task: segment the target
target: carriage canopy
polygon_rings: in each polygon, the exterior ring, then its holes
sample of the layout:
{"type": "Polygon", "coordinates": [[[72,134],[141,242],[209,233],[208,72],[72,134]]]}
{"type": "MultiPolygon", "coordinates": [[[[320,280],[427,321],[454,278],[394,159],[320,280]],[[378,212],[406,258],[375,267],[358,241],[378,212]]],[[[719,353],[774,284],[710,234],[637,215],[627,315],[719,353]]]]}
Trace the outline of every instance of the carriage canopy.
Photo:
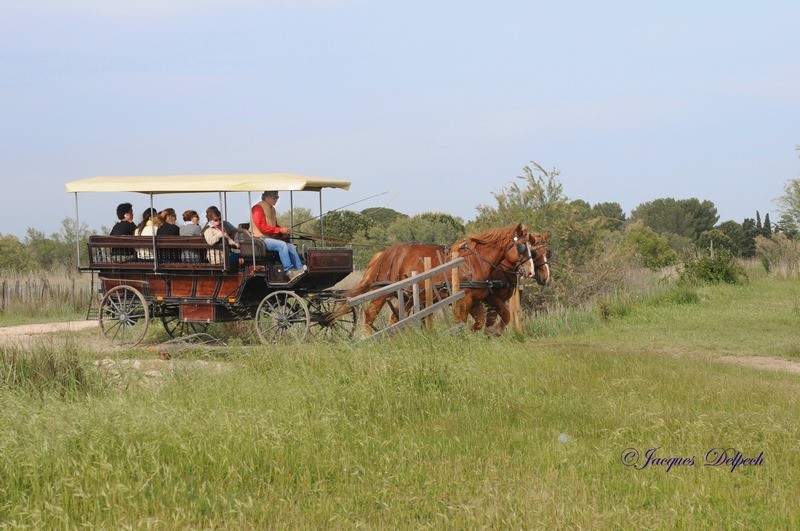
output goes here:
{"type": "Polygon", "coordinates": [[[150,194],[203,192],[240,192],[269,190],[292,191],[319,191],[323,188],[334,188],[349,190],[350,181],[332,179],[284,173],[270,173],[268,174],[210,174],[159,176],[102,176],[73,181],[66,184],[66,193],[89,192],[136,192],[150,194]]]}

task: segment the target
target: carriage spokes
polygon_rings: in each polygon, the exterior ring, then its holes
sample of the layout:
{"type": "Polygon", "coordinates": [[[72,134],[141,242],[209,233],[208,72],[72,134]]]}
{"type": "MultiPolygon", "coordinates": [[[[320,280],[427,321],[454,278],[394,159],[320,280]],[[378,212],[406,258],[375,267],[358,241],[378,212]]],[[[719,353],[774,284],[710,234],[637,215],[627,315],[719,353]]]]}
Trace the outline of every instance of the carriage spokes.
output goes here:
{"type": "Polygon", "coordinates": [[[264,297],[257,310],[255,318],[256,331],[262,343],[281,341],[301,341],[307,336],[310,325],[310,315],[308,307],[302,297],[291,291],[280,290],[271,293],[264,297]]]}
{"type": "Polygon", "coordinates": [[[118,285],[107,291],[100,303],[99,322],[103,334],[113,345],[123,347],[132,347],[140,343],[146,334],[149,325],[150,317],[149,308],[142,293],[131,286],[125,285],[118,285]]]}

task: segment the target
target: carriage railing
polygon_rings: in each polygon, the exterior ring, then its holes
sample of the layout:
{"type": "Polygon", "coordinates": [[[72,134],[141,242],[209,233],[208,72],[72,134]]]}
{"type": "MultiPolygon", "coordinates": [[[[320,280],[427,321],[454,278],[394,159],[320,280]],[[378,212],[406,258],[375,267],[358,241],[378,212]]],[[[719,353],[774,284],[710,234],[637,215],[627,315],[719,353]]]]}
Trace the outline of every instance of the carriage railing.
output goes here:
{"type": "Polygon", "coordinates": [[[223,270],[229,267],[228,261],[229,249],[227,243],[211,246],[201,237],[161,236],[154,239],[150,236],[91,236],[88,244],[90,269],[106,268],[163,269],[200,269],[223,270]]]}

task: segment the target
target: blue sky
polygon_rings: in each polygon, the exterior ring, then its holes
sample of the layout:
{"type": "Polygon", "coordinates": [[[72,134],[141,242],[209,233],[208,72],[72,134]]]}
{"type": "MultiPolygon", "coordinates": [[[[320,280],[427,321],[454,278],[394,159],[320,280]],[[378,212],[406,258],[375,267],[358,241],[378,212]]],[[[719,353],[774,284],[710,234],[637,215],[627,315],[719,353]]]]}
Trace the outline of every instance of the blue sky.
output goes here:
{"type": "MultiPolygon", "coordinates": [[[[800,176],[800,61],[799,2],[547,2],[527,1],[391,2],[332,0],[201,0],[114,2],[103,0],[0,0],[0,174],[5,190],[0,201],[5,217],[1,233],[24,234],[26,226],[54,232],[63,216],[74,215],[74,197],[64,192],[64,182],[99,175],[162,175],[192,173],[290,172],[352,180],[351,192],[326,192],[323,207],[332,208],[389,190],[385,195],[352,207],[387,206],[403,212],[445,211],[471,220],[477,204],[493,202],[491,194],[510,184],[530,160],[560,171],[566,195],[591,202],[616,201],[628,212],[642,202],[664,197],[710,199],[716,204],[722,220],[754,217],[756,209],[777,219],[774,203],[786,180],[800,176]]],[[[96,228],[113,223],[115,204],[129,199],[140,213],[150,200],[140,195],[85,194],[80,196],[81,220],[96,228]]],[[[203,210],[215,197],[170,196],[157,199],[156,206],[203,210]]],[[[228,200],[232,220],[246,219],[246,197],[228,200]]],[[[316,193],[295,203],[317,208],[316,193]]]]}

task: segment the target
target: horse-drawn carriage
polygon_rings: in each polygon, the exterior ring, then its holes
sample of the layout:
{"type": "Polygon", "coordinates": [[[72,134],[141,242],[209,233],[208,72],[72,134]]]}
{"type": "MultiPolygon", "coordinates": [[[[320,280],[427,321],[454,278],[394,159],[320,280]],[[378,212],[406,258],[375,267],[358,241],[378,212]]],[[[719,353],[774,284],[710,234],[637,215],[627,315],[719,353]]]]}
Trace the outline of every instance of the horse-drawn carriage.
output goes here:
{"type": "MultiPolygon", "coordinates": [[[[357,326],[355,309],[333,322],[331,315],[341,294],[331,288],[353,271],[353,249],[316,246],[314,239],[297,246],[305,262],[305,273],[292,280],[287,279],[277,254],[267,250],[263,242],[247,231],[245,222],[231,235],[239,245],[243,265],[233,260],[225,237],[218,246],[209,245],[203,236],[90,236],[88,244],[88,265],[79,268],[96,276],[102,297],[99,302],[98,320],[104,336],[115,346],[133,346],[142,342],[153,319],[160,320],[168,334],[173,337],[206,331],[210,323],[253,319],[257,335],[263,343],[289,338],[299,340],[307,335],[352,334],[357,326]]],[[[251,206],[251,191],[278,190],[292,192],[315,191],[321,195],[323,188],[348,189],[351,182],[286,174],[247,174],[243,175],[187,175],[163,177],[99,177],[71,182],[66,185],[67,192],[75,193],[76,219],[78,214],[78,192],[136,192],[149,195],[151,209],[154,195],[211,192],[218,194],[223,215],[226,219],[228,193],[246,192],[251,206]]],[[[82,247],[77,248],[79,265],[82,247]]]]}

